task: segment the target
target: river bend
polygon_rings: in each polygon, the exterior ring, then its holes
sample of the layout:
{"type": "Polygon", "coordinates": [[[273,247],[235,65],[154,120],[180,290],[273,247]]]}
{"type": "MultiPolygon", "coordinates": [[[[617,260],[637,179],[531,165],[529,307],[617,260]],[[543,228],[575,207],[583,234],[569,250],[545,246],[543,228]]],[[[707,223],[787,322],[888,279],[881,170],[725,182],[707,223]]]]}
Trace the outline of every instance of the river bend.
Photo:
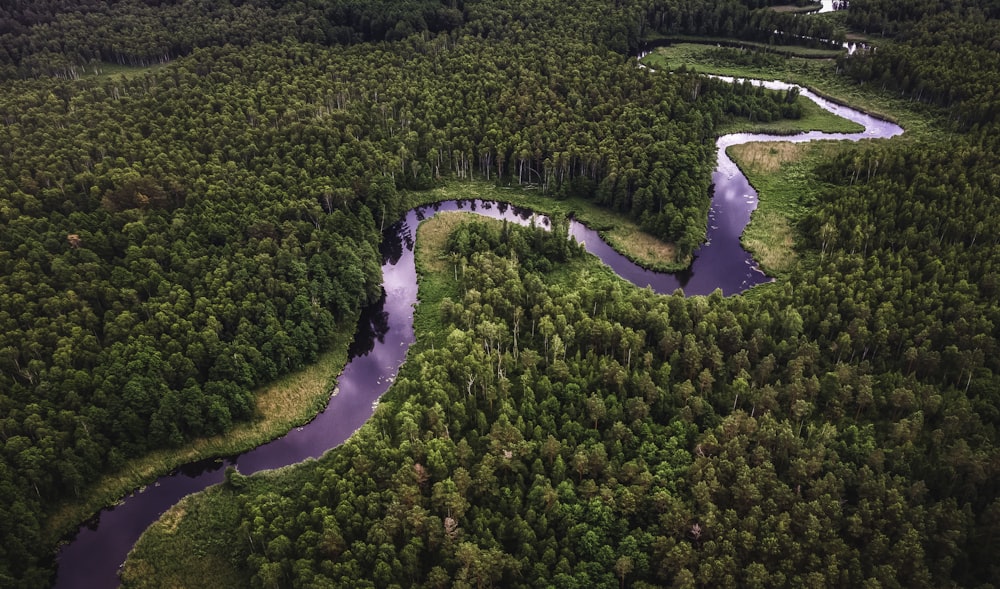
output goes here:
{"type": "MultiPolygon", "coordinates": [[[[118,569],[143,531],[182,497],[223,481],[225,468],[234,465],[243,475],[293,464],[319,456],[348,439],[371,415],[378,400],[394,380],[414,339],[413,309],[417,301],[417,280],[412,251],[418,222],[440,211],[463,210],[527,225],[532,217],[531,212],[501,203],[476,200],[446,202],[412,209],[403,220],[387,230],[382,248],[384,299],[363,314],[349,362],[338,380],[338,393],[331,397],[328,407],[307,425],[294,429],[284,436],[237,456],[188,464],[134,492],[113,507],[104,509],[79,527],[75,536],[57,554],[56,588],[109,588],[119,586],[118,569]]],[[[690,270],[672,274],[652,272],[636,266],[604,243],[597,233],[574,221],[570,227],[570,233],[622,277],[641,287],[649,286],[658,293],[670,293],[681,287],[687,295],[706,295],[719,288],[727,295],[742,292],[756,284],[769,281],[738,241],[757,203],[757,194],[724,150],[731,145],[757,141],[853,140],[891,137],[903,131],[896,125],[818,97],[804,88],[799,93],[826,109],[865,126],[865,132],[850,134],[805,133],[791,136],[740,133],[718,138],[718,164],[712,178],[714,185],[706,241],[696,252],[690,270]]],[[[774,89],[787,89],[793,86],[780,82],[757,82],[774,89]]],[[[538,225],[548,226],[548,218],[536,217],[538,225]]]]}

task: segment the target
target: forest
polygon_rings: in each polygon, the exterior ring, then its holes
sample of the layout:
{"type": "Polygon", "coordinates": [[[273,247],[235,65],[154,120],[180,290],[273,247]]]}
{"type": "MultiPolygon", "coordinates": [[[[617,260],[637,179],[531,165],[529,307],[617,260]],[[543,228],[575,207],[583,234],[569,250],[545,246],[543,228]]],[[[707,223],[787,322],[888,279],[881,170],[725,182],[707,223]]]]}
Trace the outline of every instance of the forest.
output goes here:
{"type": "MultiPolygon", "coordinates": [[[[857,145],[816,167],[821,184],[796,228],[799,262],[773,284],[734,298],[663,296],[629,286],[599,269],[559,234],[483,223],[462,224],[440,251],[464,270],[424,275],[419,313],[439,329],[422,335],[370,423],[325,458],[280,476],[227,475],[224,518],[225,560],[244,586],[751,586],[988,587],[1000,577],[993,555],[1000,552],[998,326],[1000,322],[1000,146],[997,141],[1000,31],[995,5],[984,0],[945,3],[853,0],[843,21],[878,47],[838,59],[837,70],[867,92],[902,95],[940,113],[935,136],[857,145]]],[[[530,188],[554,199],[583,198],[630,218],[688,259],[704,238],[716,129],[737,117],[766,121],[800,116],[796,95],[638,67],[633,53],[655,35],[718,35],[785,45],[798,36],[837,41],[846,33],[839,21],[771,10],[768,1],[581,0],[573,11],[552,0],[494,1],[47,0],[6,2],[0,9],[0,475],[0,586],[44,587],[53,581],[55,543],[69,530],[52,528],[52,512],[87,496],[97,482],[157,448],[176,448],[255,418],[253,390],[314,361],[381,295],[380,236],[428,188],[467,180],[530,188]]],[[[157,572],[125,580],[156,587],[157,572]]]]}

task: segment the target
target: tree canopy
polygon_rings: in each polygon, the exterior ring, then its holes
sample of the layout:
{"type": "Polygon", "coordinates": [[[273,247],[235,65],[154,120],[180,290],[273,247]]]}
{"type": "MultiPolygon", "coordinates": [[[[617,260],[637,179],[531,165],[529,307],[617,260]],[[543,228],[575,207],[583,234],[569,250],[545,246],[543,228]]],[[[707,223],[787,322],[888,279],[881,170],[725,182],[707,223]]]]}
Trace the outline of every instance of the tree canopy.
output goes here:
{"type": "MultiPolygon", "coordinates": [[[[236,557],[256,586],[333,584],[366,578],[371,584],[588,586],[793,585],[977,586],[995,580],[1000,518],[997,490],[998,180],[995,9],[988,2],[920,3],[922,19],[907,17],[900,2],[856,2],[846,18],[857,27],[864,18],[893,39],[840,62],[848,76],[949,109],[955,133],[945,141],[858,147],[819,170],[826,185],[801,227],[803,258],[787,279],[748,297],[659,297],[595,273],[576,273],[584,264],[572,245],[517,228],[466,226],[448,244],[465,269],[433,309],[444,343],[413,354],[382,408],[350,443],[309,468],[309,483],[293,491],[252,481],[238,493],[241,524],[236,557]]],[[[716,127],[729,116],[796,117],[787,96],[681,73],[668,75],[639,68],[630,53],[651,32],[721,34],[786,43],[794,34],[836,40],[827,23],[768,10],[765,2],[583,1],[572,10],[553,0],[434,2],[132,0],[75,2],[5,2],[0,15],[0,381],[0,585],[42,587],[52,578],[45,518],[59,502],[83,494],[99,477],[152,450],[218,432],[253,417],[253,388],[314,360],[338,331],[351,330],[360,308],[380,296],[379,231],[409,207],[399,191],[467,178],[537,188],[552,197],[583,196],[631,217],[688,256],[704,236],[716,127]]]]}

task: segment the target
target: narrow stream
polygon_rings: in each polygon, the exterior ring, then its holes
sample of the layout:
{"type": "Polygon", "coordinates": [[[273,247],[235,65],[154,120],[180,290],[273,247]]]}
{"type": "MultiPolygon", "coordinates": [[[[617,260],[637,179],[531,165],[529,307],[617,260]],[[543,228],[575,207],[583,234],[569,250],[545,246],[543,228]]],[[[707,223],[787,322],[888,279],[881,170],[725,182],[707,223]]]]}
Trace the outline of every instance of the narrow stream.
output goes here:
{"type": "MultiPolygon", "coordinates": [[[[143,531],[181,498],[223,480],[226,466],[234,465],[243,474],[294,464],[317,456],[342,443],[370,417],[378,400],[394,380],[414,339],[413,314],[418,289],[412,251],[418,222],[441,211],[463,210],[527,225],[532,218],[532,212],[502,203],[476,200],[444,202],[414,209],[387,231],[382,246],[384,299],[363,314],[349,361],[338,381],[338,388],[327,408],[312,421],[280,438],[234,457],[198,462],[184,466],[124,498],[117,506],[104,509],[81,526],[75,536],[59,550],[55,588],[108,589],[119,586],[118,569],[143,531]]],[[[768,280],[738,241],[757,203],[757,194],[724,150],[729,146],[754,141],[807,141],[827,139],[889,138],[902,132],[901,127],[820,98],[806,89],[799,92],[832,112],[866,126],[864,132],[852,134],[807,133],[791,136],[748,134],[725,135],[717,140],[718,164],[713,176],[714,187],[706,243],[696,251],[690,271],[665,275],[640,268],[610,248],[595,232],[574,221],[569,232],[624,279],[660,293],[670,293],[681,287],[687,295],[707,294],[719,288],[727,295],[738,293],[768,280]]],[[[771,89],[789,89],[791,85],[778,82],[759,82],[771,89]]],[[[548,226],[548,218],[536,216],[537,225],[548,226]]]]}

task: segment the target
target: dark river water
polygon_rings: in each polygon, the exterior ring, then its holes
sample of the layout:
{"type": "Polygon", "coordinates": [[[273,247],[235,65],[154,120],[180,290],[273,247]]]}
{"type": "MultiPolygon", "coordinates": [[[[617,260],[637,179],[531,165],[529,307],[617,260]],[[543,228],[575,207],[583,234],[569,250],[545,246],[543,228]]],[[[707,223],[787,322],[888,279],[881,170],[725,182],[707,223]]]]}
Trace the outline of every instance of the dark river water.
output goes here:
{"type": "MultiPolygon", "coordinates": [[[[223,481],[225,468],[233,464],[243,475],[284,466],[315,457],[344,442],[370,417],[379,398],[392,383],[414,338],[413,317],[417,286],[413,255],[414,233],[420,221],[440,211],[463,210],[527,225],[533,213],[501,203],[478,201],[452,201],[413,209],[386,233],[382,248],[385,297],[362,316],[349,362],[338,380],[338,388],[326,409],[311,422],[278,439],[234,457],[188,464],[124,498],[117,506],[104,509],[80,527],[76,535],[63,546],[57,556],[56,588],[105,589],[119,586],[118,569],[145,528],[182,497],[223,481]]],[[[655,292],[670,293],[681,287],[687,295],[704,295],[718,288],[726,295],[738,293],[770,279],[758,269],[750,256],[738,241],[757,202],[757,194],[725,152],[727,146],[753,141],[808,141],[820,139],[842,139],[887,138],[903,132],[900,127],[822,99],[803,89],[800,93],[843,117],[864,124],[866,131],[855,134],[810,133],[791,136],[740,134],[723,136],[717,141],[719,158],[713,177],[714,187],[706,242],[696,253],[690,270],[674,274],[655,273],[638,267],[606,245],[595,232],[576,222],[571,222],[570,233],[622,277],[641,287],[651,286],[655,292]]],[[[785,89],[790,86],[779,82],[765,82],[768,87],[785,89]]],[[[535,223],[545,228],[549,220],[539,215],[535,223]]]]}

